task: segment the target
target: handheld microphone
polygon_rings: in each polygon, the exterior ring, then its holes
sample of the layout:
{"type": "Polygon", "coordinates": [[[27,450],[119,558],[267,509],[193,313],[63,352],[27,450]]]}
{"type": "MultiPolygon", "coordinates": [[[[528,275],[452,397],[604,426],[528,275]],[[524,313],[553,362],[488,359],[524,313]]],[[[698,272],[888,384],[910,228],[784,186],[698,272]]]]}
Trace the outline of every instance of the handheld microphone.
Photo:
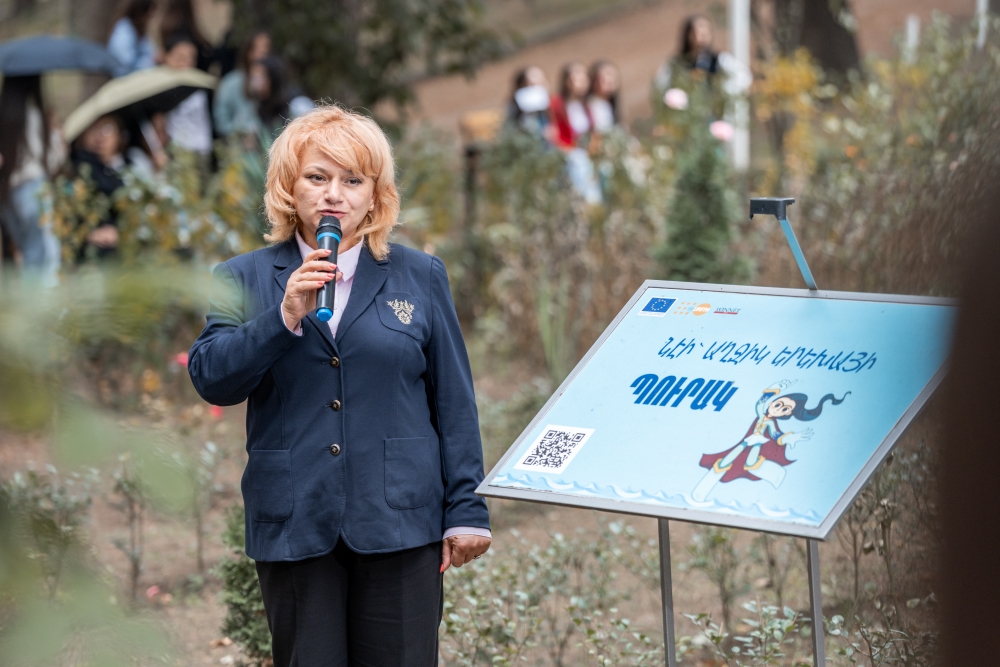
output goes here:
{"type": "MultiPolygon", "coordinates": [[[[316,236],[318,249],[328,249],[332,251],[326,259],[330,262],[336,264],[339,245],[342,238],[342,232],[339,219],[333,216],[325,216],[321,219],[316,236]]],[[[318,291],[316,316],[320,321],[327,322],[332,318],[335,298],[335,286],[336,280],[324,284],[318,291]]]]}

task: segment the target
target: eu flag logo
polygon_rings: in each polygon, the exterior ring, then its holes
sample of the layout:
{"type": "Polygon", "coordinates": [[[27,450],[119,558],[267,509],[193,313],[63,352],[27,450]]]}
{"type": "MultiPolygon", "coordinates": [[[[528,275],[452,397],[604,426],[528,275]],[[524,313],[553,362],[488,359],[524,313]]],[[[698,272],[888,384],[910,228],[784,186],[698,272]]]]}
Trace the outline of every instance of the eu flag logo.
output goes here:
{"type": "Polygon", "coordinates": [[[662,298],[652,298],[641,310],[638,314],[645,316],[652,316],[661,317],[665,315],[674,303],[676,299],[662,298]]]}

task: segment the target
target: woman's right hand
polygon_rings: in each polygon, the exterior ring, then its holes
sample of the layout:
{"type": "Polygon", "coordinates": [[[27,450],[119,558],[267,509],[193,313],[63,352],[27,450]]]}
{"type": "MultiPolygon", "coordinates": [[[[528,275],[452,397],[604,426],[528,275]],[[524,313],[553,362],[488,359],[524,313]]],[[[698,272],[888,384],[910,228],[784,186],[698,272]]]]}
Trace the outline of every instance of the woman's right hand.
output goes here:
{"type": "Polygon", "coordinates": [[[319,249],[311,252],[306,256],[302,265],[292,273],[287,282],[281,308],[285,324],[292,331],[297,330],[301,321],[316,307],[317,289],[336,278],[336,265],[325,260],[332,252],[327,249],[319,249]]]}

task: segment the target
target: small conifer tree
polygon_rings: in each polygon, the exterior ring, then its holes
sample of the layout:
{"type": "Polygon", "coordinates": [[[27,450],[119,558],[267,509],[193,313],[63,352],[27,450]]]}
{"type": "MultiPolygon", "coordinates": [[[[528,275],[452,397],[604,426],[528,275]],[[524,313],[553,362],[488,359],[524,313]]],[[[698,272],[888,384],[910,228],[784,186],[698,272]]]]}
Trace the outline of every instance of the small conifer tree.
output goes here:
{"type": "Polygon", "coordinates": [[[670,86],[677,89],[680,97],[670,107],[663,91],[654,85],[651,90],[655,129],[654,133],[674,157],[677,173],[667,214],[665,242],[653,249],[653,258],[660,264],[662,277],[671,280],[699,282],[734,282],[747,275],[749,267],[746,261],[732,258],[733,224],[739,217],[724,143],[715,137],[710,130],[712,123],[723,118],[728,101],[717,78],[705,80],[704,73],[675,65],[670,86]]]}
{"type": "Polygon", "coordinates": [[[259,667],[271,661],[271,638],[265,614],[262,595],[254,562],[244,552],[245,533],[244,508],[235,504],[227,513],[226,526],[222,540],[231,553],[222,559],[215,569],[215,573],[223,582],[222,600],[228,610],[220,632],[235,642],[255,667],[259,667]]]}
{"type": "Polygon", "coordinates": [[[695,129],[695,136],[683,154],[678,157],[679,173],[667,218],[667,240],[655,250],[655,258],[660,263],[665,279],[698,282],[724,282],[734,279],[737,268],[728,256],[732,235],[731,226],[733,219],[732,193],[728,181],[728,168],[722,145],[705,130],[695,129]]]}

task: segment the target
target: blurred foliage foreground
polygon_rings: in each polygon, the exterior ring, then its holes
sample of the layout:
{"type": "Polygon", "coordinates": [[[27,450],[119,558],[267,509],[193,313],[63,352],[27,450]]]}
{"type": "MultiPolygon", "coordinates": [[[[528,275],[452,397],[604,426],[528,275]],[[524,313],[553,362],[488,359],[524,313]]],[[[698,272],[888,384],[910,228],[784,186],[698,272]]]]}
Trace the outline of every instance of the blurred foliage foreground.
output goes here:
{"type": "MultiPolygon", "coordinates": [[[[604,138],[591,152],[603,202],[587,206],[569,187],[563,155],[513,130],[480,152],[474,204],[466,207],[464,170],[450,140],[422,130],[397,146],[404,208],[397,239],[445,258],[478,373],[491,373],[499,360],[516,359],[544,372],[503,399],[479,397],[488,462],[491,466],[639,284],[647,277],[798,285],[797,272],[771,220],[748,222],[737,192],[797,197],[792,219],[823,288],[951,294],[962,236],[1000,173],[1000,54],[993,43],[977,52],[971,34],[937,17],[916,51],[892,60],[871,61],[841,89],[832,88],[803,53],[765,66],[750,102],[772,152],[743,177],[729,174],[722,145],[710,136],[706,120],[716,103],[693,81],[684,110],[656,104],[654,116],[604,138]]],[[[46,440],[57,467],[0,472],[0,664],[173,664],[167,640],[149,616],[135,613],[143,576],[145,523],[151,510],[189,524],[199,546],[191,581],[218,578],[229,613],[223,630],[252,662],[267,663],[268,637],[252,564],[241,554],[241,508],[233,509],[224,541],[231,552],[213,569],[203,556],[205,517],[219,499],[218,463],[242,444],[225,436],[219,410],[200,403],[186,375],[186,353],[207,308],[208,270],[215,261],[260,246],[263,155],[237,146],[218,147],[219,172],[205,180],[194,161],[181,155],[155,180],[128,173],[124,187],[108,197],[94,193],[85,175],[55,181],[48,199],[49,219],[68,249],[61,284],[45,291],[7,274],[0,290],[0,429],[46,440]],[[124,554],[128,571],[109,574],[96,560],[87,528],[91,502],[103,496],[127,528],[113,545],[124,554]],[[117,256],[99,262],[84,250],[85,233],[113,213],[122,239],[117,256]]],[[[662,661],[658,622],[641,629],[621,611],[631,596],[657,592],[656,547],[622,524],[602,524],[595,533],[553,537],[548,545],[498,542],[486,558],[449,575],[441,656],[447,665],[566,664],[641,665],[662,661]]],[[[823,561],[831,646],[841,664],[930,664],[936,642],[931,568],[936,517],[932,469],[942,439],[932,413],[913,425],[892,460],[881,468],[836,530],[841,557],[823,561]]],[[[681,657],[731,665],[797,664],[808,657],[801,544],[793,540],[702,527],[680,560],[716,598],[717,618],[695,612],[682,628],[681,657]]],[[[154,585],[145,597],[167,599],[154,585]]],[[[514,510],[495,506],[499,520],[514,510]]]]}

